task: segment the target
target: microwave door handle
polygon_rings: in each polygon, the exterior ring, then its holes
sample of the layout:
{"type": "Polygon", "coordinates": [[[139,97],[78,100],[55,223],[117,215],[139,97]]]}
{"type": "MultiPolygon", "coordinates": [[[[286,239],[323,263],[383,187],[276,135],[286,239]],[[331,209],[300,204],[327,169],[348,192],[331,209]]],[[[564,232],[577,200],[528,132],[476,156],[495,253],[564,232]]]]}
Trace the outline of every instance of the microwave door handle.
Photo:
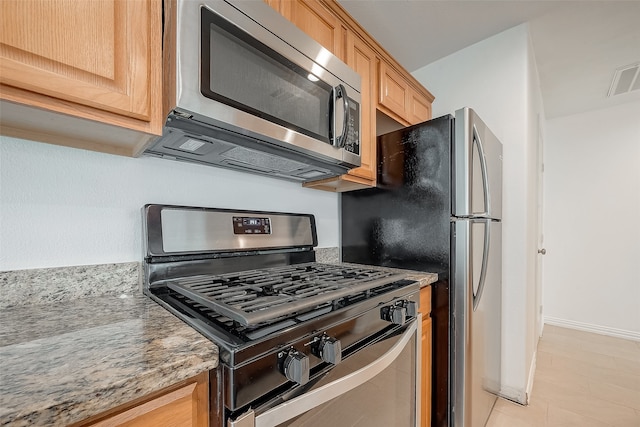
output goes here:
{"type": "Polygon", "coordinates": [[[331,126],[330,132],[331,144],[336,147],[341,148],[345,146],[350,116],[350,114],[347,93],[346,88],[341,84],[340,84],[332,89],[332,103],[331,126]],[[341,135],[337,136],[335,134],[336,114],[337,110],[336,106],[339,99],[342,99],[344,112],[343,113],[343,126],[341,135]]]}

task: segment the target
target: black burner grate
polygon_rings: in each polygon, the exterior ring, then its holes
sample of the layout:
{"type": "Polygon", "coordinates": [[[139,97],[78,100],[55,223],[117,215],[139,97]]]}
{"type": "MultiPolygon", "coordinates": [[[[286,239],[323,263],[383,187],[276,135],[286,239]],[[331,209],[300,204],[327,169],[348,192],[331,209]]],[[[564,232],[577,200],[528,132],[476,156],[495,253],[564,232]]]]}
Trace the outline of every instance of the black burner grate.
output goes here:
{"type": "Polygon", "coordinates": [[[348,296],[368,291],[403,279],[405,275],[364,268],[315,263],[307,263],[274,268],[253,270],[216,275],[205,275],[182,279],[168,283],[169,288],[206,307],[245,326],[257,325],[287,316],[306,312],[348,296]]]}

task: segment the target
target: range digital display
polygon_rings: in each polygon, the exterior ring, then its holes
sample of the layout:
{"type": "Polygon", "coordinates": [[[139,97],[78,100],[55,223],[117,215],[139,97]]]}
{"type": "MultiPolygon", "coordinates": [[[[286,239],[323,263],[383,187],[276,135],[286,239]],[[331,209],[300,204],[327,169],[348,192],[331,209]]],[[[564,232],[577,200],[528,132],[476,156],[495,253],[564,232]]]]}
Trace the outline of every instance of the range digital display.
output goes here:
{"type": "Polygon", "coordinates": [[[234,234],[271,234],[271,225],[269,217],[233,217],[233,226],[234,234]]]}

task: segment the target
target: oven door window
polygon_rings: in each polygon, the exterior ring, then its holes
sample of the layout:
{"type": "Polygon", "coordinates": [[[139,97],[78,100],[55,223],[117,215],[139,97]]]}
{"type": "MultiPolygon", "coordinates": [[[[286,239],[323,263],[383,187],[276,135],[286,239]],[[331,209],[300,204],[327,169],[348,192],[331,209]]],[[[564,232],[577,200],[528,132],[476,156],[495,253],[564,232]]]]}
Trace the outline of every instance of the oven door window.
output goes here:
{"type": "Polygon", "coordinates": [[[419,347],[416,331],[416,324],[399,335],[395,335],[359,350],[334,367],[308,390],[292,399],[284,399],[287,403],[265,410],[256,409],[256,425],[273,425],[272,420],[287,418],[287,414],[295,400],[301,401],[306,398],[315,400],[314,392],[318,392],[323,388],[328,390],[335,385],[354,381],[349,376],[357,371],[362,373],[373,368],[380,361],[389,357],[394,352],[385,368],[367,381],[361,382],[345,393],[338,394],[330,400],[315,406],[301,414],[275,425],[292,427],[297,426],[311,427],[342,426],[382,427],[395,426],[415,426],[417,417],[416,397],[417,383],[417,362],[419,347]]]}
{"type": "Polygon", "coordinates": [[[204,96],[312,137],[329,143],[329,139],[332,97],[332,87],[309,73],[250,35],[206,8],[201,8],[202,27],[201,42],[201,91],[204,96]]]}

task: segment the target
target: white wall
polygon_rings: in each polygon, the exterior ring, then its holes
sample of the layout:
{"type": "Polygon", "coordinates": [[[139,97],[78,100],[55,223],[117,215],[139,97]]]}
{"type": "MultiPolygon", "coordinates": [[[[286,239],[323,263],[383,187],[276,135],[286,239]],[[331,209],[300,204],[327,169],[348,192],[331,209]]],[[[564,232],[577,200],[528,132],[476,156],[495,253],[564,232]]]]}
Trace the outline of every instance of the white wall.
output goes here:
{"type": "Polygon", "coordinates": [[[546,322],[631,338],[640,339],[640,103],[636,102],[548,121],[545,146],[545,235],[544,310],[546,322]]]}
{"type": "Polygon", "coordinates": [[[535,158],[537,135],[537,115],[543,111],[535,66],[530,50],[528,26],[521,25],[462,50],[414,72],[413,75],[435,95],[434,117],[453,112],[458,108],[469,106],[475,110],[503,143],[503,360],[503,393],[514,400],[525,402],[529,374],[532,364],[536,341],[534,321],[528,318],[533,310],[531,295],[535,295],[535,230],[537,225],[536,202],[535,158]]]}
{"type": "Polygon", "coordinates": [[[35,268],[140,261],[142,257],[141,208],[145,203],[155,203],[311,213],[315,215],[318,228],[319,247],[335,247],[339,246],[338,225],[338,194],[303,188],[296,183],[220,169],[153,158],[129,158],[4,137],[0,137],[0,271],[35,268]]]}

